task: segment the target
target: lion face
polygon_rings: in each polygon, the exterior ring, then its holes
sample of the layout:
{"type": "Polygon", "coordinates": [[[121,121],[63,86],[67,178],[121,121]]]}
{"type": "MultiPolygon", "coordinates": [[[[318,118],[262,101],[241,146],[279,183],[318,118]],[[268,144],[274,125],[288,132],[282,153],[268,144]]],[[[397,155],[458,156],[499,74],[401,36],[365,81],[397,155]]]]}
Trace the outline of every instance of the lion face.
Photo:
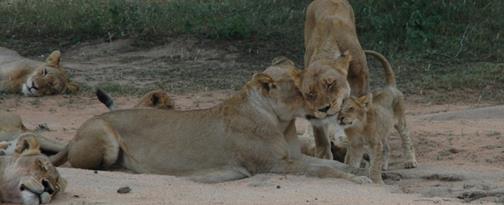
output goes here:
{"type": "Polygon", "coordinates": [[[8,196],[8,198],[3,200],[9,202],[28,204],[48,203],[54,195],[65,190],[66,184],[66,180],[61,177],[56,169],[45,155],[38,154],[36,155],[24,155],[12,157],[15,160],[13,164],[4,171],[4,183],[2,188],[7,192],[4,196],[8,196]]]}
{"type": "Polygon", "coordinates": [[[54,195],[64,190],[66,186],[66,180],[61,178],[57,170],[50,161],[48,157],[40,153],[40,145],[33,134],[24,134],[17,140],[15,152],[12,156],[0,157],[0,164],[6,163],[6,167],[0,167],[5,170],[0,170],[4,175],[0,175],[0,201],[28,204],[33,204],[48,203],[54,195]]]}
{"type": "Polygon", "coordinates": [[[340,109],[343,99],[350,95],[350,87],[347,78],[347,74],[351,59],[351,56],[347,53],[344,55],[336,59],[321,59],[313,62],[304,71],[298,83],[298,86],[306,102],[309,114],[306,118],[310,119],[322,119],[336,115],[340,109]]]}
{"type": "Polygon", "coordinates": [[[352,96],[345,99],[342,104],[340,112],[338,114],[338,123],[344,128],[359,126],[363,125],[365,122],[367,117],[367,113],[371,98],[370,94],[369,96],[364,96],[357,98],[352,96]]]}
{"type": "Polygon", "coordinates": [[[60,57],[61,55],[59,51],[54,51],[48,58],[45,65],[42,65],[38,67],[30,74],[25,82],[22,86],[22,91],[24,95],[29,96],[37,96],[52,95],[66,93],[73,93],[78,90],[78,86],[74,83],[70,81],[64,69],[60,65],[60,57]]]}

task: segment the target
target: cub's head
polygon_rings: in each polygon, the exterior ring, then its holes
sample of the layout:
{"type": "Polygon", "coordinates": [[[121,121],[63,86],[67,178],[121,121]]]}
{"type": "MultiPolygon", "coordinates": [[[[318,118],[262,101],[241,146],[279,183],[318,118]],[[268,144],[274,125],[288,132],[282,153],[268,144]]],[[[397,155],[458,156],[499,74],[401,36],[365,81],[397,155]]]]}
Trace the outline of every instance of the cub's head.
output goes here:
{"type": "Polygon", "coordinates": [[[303,98],[296,86],[294,81],[301,73],[299,69],[297,69],[292,61],[284,57],[278,57],[273,60],[271,67],[269,67],[262,73],[255,74],[245,87],[251,100],[257,102],[258,105],[266,105],[272,108],[274,113],[276,114],[278,118],[285,121],[289,121],[298,116],[303,116],[305,113],[305,106],[303,98]]]}
{"type": "Polygon", "coordinates": [[[155,90],[149,92],[142,97],[140,101],[135,107],[150,107],[160,109],[171,109],[174,107],[173,103],[171,99],[165,91],[161,90],[155,90]]]}
{"type": "Polygon", "coordinates": [[[358,126],[362,126],[365,122],[367,118],[367,112],[369,107],[372,102],[372,94],[367,95],[363,96],[357,98],[353,96],[347,97],[343,102],[339,113],[338,114],[338,122],[341,126],[345,128],[358,126]]]}
{"type": "Polygon", "coordinates": [[[323,119],[335,115],[339,111],[343,99],[350,95],[350,87],[347,80],[347,75],[350,64],[352,58],[348,51],[341,56],[329,59],[320,59],[311,62],[309,66],[303,72],[300,78],[296,82],[306,102],[309,114],[307,116],[308,119],[323,119]]]}
{"type": "Polygon", "coordinates": [[[22,91],[24,95],[29,96],[40,96],[60,94],[67,93],[69,94],[77,92],[80,88],[73,82],[71,82],[67,74],[63,68],[60,64],[61,54],[59,51],[53,51],[47,59],[45,64],[38,67],[29,75],[26,81],[22,86],[22,91]]]}
{"type": "Polygon", "coordinates": [[[10,158],[13,163],[10,163],[3,171],[4,175],[2,180],[7,181],[5,189],[7,192],[7,198],[2,198],[3,201],[11,202],[15,203],[32,204],[48,203],[54,195],[60,192],[63,192],[66,187],[67,182],[59,174],[57,170],[50,161],[47,156],[40,154],[40,150],[37,149],[39,146],[35,139],[28,136],[19,140],[17,145],[16,154],[12,156],[4,158],[3,160],[10,158]]]}

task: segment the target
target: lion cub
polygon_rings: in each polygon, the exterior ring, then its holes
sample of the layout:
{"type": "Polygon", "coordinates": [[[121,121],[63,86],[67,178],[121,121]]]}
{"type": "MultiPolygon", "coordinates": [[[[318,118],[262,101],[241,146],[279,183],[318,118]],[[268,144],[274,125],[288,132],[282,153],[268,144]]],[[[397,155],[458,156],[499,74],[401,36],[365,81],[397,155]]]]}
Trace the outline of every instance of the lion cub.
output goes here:
{"type": "Polygon", "coordinates": [[[388,169],[388,154],[389,148],[387,138],[393,127],[398,131],[402,141],[403,152],[406,157],[405,168],[414,168],[417,164],[414,151],[407,127],[405,118],[404,97],[402,93],[396,88],[395,76],[388,61],[380,54],[376,53],[376,57],[383,63],[386,77],[386,86],[382,89],[369,94],[357,98],[352,96],[344,100],[338,116],[338,123],[345,128],[345,133],[348,137],[349,145],[345,159],[345,163],[353,167],[358,168],[366,151],[365,146],[369,146],[371,164],[369,170],[371,179],[376,183],[383,183],[381,173],[382,167],[384,170],[388,169]]]}

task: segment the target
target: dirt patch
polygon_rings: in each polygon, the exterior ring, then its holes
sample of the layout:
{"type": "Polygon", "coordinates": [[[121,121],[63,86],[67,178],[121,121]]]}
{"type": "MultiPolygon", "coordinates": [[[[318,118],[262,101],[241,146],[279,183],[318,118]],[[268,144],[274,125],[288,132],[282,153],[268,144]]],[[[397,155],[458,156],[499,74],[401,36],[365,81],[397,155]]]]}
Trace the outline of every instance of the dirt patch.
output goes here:
{"type": "MultiPolygon", "coordinates": [[[[409,96],[407,117],[419,164],[419,168],[407,170],[402,169],[399,137],[395,133],[391,138],[391,170],[385,173],[386,186],[367,185],[359,186],[340,180],[326,180],[292,176],[260,175],[248,179],[214,185],[195,184],[184,179],[169,176],[141,175],[116,172],[97,172],[67,168],[61,168],[62,173],[69,181],[69,190],[55,200],[53,204],[178,204],[182,203],[201,204],[363,204],[431,204],[486,203],[503,202],[502,189],[504,185],[504,128],[501,123],[504,116],[504,107],[489,107],[481,108],[484,104],[471,105],[463,104],[435,105],[424,103],[415,96],[409,96]],[[130,187],[130,193],[118,195],[117,190],[122,187],[130,187]]],[[[207,108],[222,102],[246,81],[254,71],[261,71],[266,66],[250,67],[232,45],[216,47],[202,45],[201,41],[188,38],[174,40],[168,44],[154,47],[146,50],[137,48],[128,40],[115,41],[111,43],[82,44],[64,52],[63,63],[77,81],[86,87],[88,92],[74,96],[58,96],[31,98],[9,95],[0,97],[0,109],[10,110],[21,115],[28,128],[42,127],[43,135],[64,142],[71,140],[80,125],[92,116],[107,112],[106,108],[91,95],[92,87],[99,86],[112,93],[119,108],[132,107],[139,99],[131,94],[142,94],[149,89],[162,87],[169,91],[178,109],[182,110],[207,108]]],[[[300,120],[296,123],[300,134],[306,128],[307,122],[300,120]]],[[[266,65],[270,62],[258,62],[257,64],[266,65]]]]}
{"type": "Polygon", "coordinates": [[[245,60],[233,45],[217,46],[205,45],[203,41],[192,38],[179,38],[169,41],[165,45],[153,47],[147,50],[135,47],[132,40],[119,40],[108,43],[90,44],[82,44],[74,47],[63,53],[64,64],[70,71],[76,81],[87,86],[100,86],[109,91],[124,94],[130,94],[137,90],[141,93],[154,88],[162,88],[177,93],[190,91],[194,92],[221,89],[238,89],[247,81],[254,72],[262,71],[270,61],[250,63],[249,59],[245,60]],[[120,86],[129,88],[121,91],[120,86]],[[257,67],[252,65],[262,65],[257,67]]]}

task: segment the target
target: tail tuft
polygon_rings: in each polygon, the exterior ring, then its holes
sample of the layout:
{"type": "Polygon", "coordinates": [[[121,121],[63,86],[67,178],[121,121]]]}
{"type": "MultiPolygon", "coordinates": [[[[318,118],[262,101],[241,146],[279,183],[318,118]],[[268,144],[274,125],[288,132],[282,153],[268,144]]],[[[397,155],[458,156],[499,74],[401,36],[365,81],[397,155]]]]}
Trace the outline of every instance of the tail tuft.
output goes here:
{"type": "Polygon", "coordinates": [[[96,90],[96,95],[99,101],[105,105],[110,111],[115,110],[115,107],[114,102],[111,96],[110,97],[107,93],[102,90],[98,88],[96,90]]]}

